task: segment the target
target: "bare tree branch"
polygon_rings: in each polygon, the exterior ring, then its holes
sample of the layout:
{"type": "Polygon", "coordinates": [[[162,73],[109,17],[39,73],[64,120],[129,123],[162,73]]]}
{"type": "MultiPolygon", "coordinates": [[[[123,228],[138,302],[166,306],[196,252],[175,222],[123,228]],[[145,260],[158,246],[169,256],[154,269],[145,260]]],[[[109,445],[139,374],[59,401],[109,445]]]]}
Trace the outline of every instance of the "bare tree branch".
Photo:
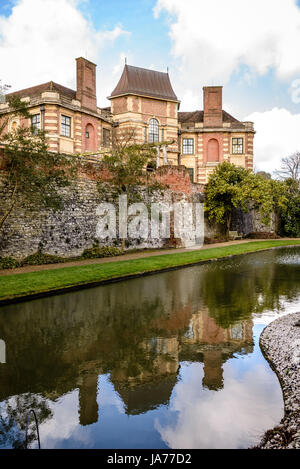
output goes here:
{"type": "Polygon", "coordinates": [[[281,179],[287,179],[289,178],[299,182],[300,178],[300,152],[296,152],[296,153],[282,159],[281,162],[281,167],[279,170],[275,171],[275,174],[281,179]]]}

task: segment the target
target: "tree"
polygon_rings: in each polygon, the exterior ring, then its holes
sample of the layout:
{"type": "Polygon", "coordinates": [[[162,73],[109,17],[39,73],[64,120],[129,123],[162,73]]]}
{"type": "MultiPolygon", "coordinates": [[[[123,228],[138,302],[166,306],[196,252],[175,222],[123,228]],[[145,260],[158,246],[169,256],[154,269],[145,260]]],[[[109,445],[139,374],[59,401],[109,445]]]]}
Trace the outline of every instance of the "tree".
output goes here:
{"type": "MultiPolygon", "coordinates": [[[[76,172],[76,160],[71,157],[48,151],[45,133],[29,127],[21,126],[9,132],[4,133],[8,117],[3,117],[0,122],[0,141],[3,147],[0,156],[0,160],[3,176],[4,190],[7,195],[0,205],[0,230],[16,205],[20,201],[25,202],[28,206],[39,207],[47,207],[55,209],[62,207],[62,197],[59,192],[60,188],[69,185],[76,172]]],[[[9,101],[13,114],[18,114],[26,118],[30,117],[26,106],[18,97],[12,96],[9,101]]]]}
{"type": "Polygon", "coordinates": [[[205,208],[209,218],[226,226],[227,237],[228,236],[231,222],[232,213],[233,209],[239,207],[246,213],[251,208],[259,209],[263,222],[268,223],[272,212],[277,209],[285,206],[287,199],[285,195],[282,191],[282,182],[267,179],[263,176],[254,174],[250,171],[236,166],[227,162],[223,162],[215,170],[211,176],[205,190],[206,199],[205,208]]]}
{"type": "MultiPolygon", "coordinates": [[[[3,103],[8,102],[13,114],[23,117],[28,118],[30,117],[25,103],[21,101],[19,97],[15,95],[6,96],[5,94],[9,89],[11,85],[3,85],[0,79],[0,104],[3,103]]],[[[8,114],[0,116],[0,137],[2,136],[6,126],[7,126],[9,119],[8,114]]]]}
{"type": "Polygon", "coordinates": [[[205,189],[205,195],[206,199],[205,206],[205,210],[208,214],[209,219],[214,220],[219,223],[225,224],[227,233],[229,232],[232,212],[239,189],[240,184],[245,176],[245,170],[230,163],[225,162],[218,166],[210,177],[207,185],[205,189]]]}
{"type": "MultiPolygon", "coordinates": [[[[3,401],[0,411],[0,448],[25,449],[25,434],[28,414],[31,409],[35,410],[37,416],[38,424],[40,425],[48,420],[50,420],[53,415],[48,402],[45,398],[38,394],[28,393],[23,393],[25,394],[14,396],[13,398],[3,401]]],[[[30,416],[28,428],[28,437],[27,441],[28,447],[37,440],[37,431],[34,419],[32,417],[31,413],[28,415],[30,416]]]]}
{"type": "Polygon", "coordinates": [[[267,172],[263,171],[259,171],[255,173],[265,179],[271,179],[271,174],[267,172]]]}
{"type": "Polygon", "coordinates": [[[296,237],[300,237],[300,193],[299,184],[295,179],[289,178],[284,181],[285,191],[288,201],[285,208],[280,211],[281,226],[280,231],[281,235],[296,237]]]}
{"type": "MultiPolygon", "coordinates": [[[[123,132],[119,131],[113,138],[112,150],[103,157],[102,164],[102,170],[106,171],[107,177],[105,180],[101,176],[98,180],[98,189],[100,194],[105,198],[107,191],[107,184],[109,184],[110,192],[113,198],[123,195],[127,195],[128,203],[133,203],[143,200],[139,189],[143,186],[147,187],[148,192],[152,192],[156,190],[162,189],[162,185],[153,178],[148,176],[146,169],[148,164],[153,165],[155,160],[156,151],[155,150],[155,145],[147,144],[139,144],[135,143],[135,130],[126,128],[123,132]]],[[[125,240],[122,238],[122,248],[124,249],[125,240]]]]}
{"type": "Polygon", "coordinates": [[[281,179],[292,179],[299,182],[300,180],[300,152],[296,152],[288,157],[282,158],[281,163],[281,168],[274,173],[281,179]]]}
{"type": "Polygon", "coordinates": [[[288,201],[284,209],[280,211],[280,233],[285,236],[300,237],[300,152],[295,152],[295,153],[281,160],[281,168],[274,173],[284,181],[284,191],[288,201]]]}

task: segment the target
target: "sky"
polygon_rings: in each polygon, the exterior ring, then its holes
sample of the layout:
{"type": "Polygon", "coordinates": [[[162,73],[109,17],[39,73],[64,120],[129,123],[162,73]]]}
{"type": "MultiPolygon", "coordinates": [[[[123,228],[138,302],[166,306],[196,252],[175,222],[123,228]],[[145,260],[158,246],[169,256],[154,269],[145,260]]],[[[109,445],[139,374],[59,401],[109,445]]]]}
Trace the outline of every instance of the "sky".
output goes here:
{"type": "Polygon", "coordinates": [[[97,94],[99,107],[108,106],[107,98],[118,82],[126,59],[128,64],[163,71],[168,70],[174,90],[181,102],[180,111],[191,111],[203,108],[202,87],[209,85],[223,85],[223,108],[240,120],[249,120],[254,122],[257,133],[255,137],[255,169],[271,172],[280,166],[280,159],[300,149],[300,0],[154,0],[0,0],[0,81],[11,85],[11,90],[17,90],[52,80],[74,89],[76,85],[75,57],[83,56],[97,64],[97,94]]]}

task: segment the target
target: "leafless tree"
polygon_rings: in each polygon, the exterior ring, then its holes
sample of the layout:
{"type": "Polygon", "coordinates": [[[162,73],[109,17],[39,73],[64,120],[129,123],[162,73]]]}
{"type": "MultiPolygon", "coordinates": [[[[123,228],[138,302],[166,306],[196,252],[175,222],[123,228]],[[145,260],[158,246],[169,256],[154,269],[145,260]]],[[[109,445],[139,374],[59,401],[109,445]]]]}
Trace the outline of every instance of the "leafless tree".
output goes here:
{"type": "Polygon", "coordinates": [[[275,174],[281,179],[287,179],[289,178],[299,182],[300,178],[300,152],[295,152],[295,153],[289,156],[282,159],[281,162],[281,167],[279,170],[275,171],[275,174]]]}
{"type": "Polygon", "coordinates": [[[3,85],[1,78],[0,80],[0,103],[4,103],[5,101],[5,94],[11,87],[10,85],[4,84],[3,85]]]}

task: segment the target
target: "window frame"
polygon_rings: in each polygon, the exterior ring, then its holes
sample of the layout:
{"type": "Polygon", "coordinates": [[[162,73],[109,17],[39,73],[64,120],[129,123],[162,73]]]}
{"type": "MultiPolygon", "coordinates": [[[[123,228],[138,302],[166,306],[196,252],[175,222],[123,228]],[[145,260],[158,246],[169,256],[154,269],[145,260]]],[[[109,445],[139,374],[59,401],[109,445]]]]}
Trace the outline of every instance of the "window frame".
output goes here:
{"type": "Polygon", "coordinates": [[[33,129],[33,133],[38,133],[41,129],[41,114],[39,113],[35,113],[37,114],[33,114],[30,116],[31,122],[31,126],[34,130],[33,129]],[[34,118],[37,118],[38,116],[38,121],[36,122],[34,122],[34,118]]]}
{"type": "Polygon", "coordinates": [[[64,114],[61,114],[60,124],[61,126],[61,136],[64,137],[68,138],[72,138],[72,117],[64,114]],[[63,122],[63,119],[68,119],[69,123],[63,122]],[[69,131],[68,134],[66,133],[66,129],[70,130],[69,131]]]}
{"type": "Polygon", "coordinates": [[[151,143],[155,143],[159,142],[159,122],[156,118],[152,118],[149,120],[148,133],[148,142],[151,143]]]}
{"type": "Polygon", "coordinates": [[[194,168],[188,167],[186,168],[189,174],[191,182],[193,183],[194,181],[194,175],[195,173],[194,168]]]}
{"type": "Polygon", "coordinates": [[[186,137],[182,138],[182,154],[185,155],[194,155],[195,153],[195,145],[194,138],[193,138],[186,137]],[[188,143],[186,143],[187,141],[192,142],[192,144],[188,143]],[[187,151],[190,147],[192,151],[187,151]]]}
{"type": "Polygon", "coordinates": [[[102,130],[102,143],[103,147],[107,148],[110,147],[111,139],[111,132],[109,128],[103,127],[102,130]],[[106,137],[105,135],[106,133],[106,137]]]}
{"type": "Polygon", "coordinates": [[[232,154],[236,155],[240,155],[244,154],[244,138],[242,137],[232,137],[232,154]],[[239,142],[240,140],[241,142],[241,143],[239,142]],[[238,148],[241,147],[240,149],[238,148]]]}

